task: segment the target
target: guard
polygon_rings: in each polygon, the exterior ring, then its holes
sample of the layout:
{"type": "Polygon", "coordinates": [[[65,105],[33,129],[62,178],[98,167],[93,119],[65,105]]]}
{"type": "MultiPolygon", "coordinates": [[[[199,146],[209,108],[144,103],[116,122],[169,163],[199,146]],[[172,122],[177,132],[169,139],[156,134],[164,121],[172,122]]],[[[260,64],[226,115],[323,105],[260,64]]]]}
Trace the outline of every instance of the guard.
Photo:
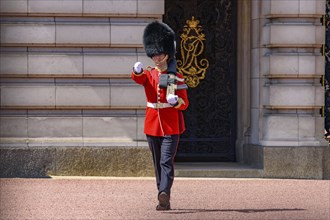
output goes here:
{"type": "Polygon", "coordinates": [[[161,22],[155,21],[146,26],[143,36],[143,43],[147,56],[153,60],[155,64],[154,68],[148,67],[145,71],[141,62],[135,62],[131,77],[137,83],[144,86],[146,97],[146,112],[144,128],[144,133],[146,134],[149,147],[152,153],[153,160],[158,191],[158,204],[155,210],[170,210],[170,203],[171,189],[174,178],[174,159],[176,154],[180,136],[185,130],[185,125],[182,111],[188,108],[189,102],[183,76],[176,71],[175,48],[175,35],[173,30],[167,25],[161,22]]]}

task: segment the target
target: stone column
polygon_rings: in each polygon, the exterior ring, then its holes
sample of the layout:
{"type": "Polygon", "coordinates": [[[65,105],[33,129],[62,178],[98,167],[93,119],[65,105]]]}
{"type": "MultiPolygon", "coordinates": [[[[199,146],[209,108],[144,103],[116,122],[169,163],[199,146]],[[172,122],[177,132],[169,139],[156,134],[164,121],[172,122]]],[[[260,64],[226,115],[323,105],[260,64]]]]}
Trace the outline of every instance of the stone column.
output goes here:
{"type": "Polygon", "coordinates": [[[270,177],[287,177],[322,178],[322,148],[325,144],[323,137],[323,119],[319,113],[320,108],[324,103],[324,89],[319,81],[324,74],[324,58],[322,54],[322,45],[324,44],[325,28],[322,24],[320,19],[325,12],[325,0],[254,0],[253,4],[252,23],[252,57],[251,80],[251,143],[260,146],[263,150],[263,160],[265,176],[270,177]]]}

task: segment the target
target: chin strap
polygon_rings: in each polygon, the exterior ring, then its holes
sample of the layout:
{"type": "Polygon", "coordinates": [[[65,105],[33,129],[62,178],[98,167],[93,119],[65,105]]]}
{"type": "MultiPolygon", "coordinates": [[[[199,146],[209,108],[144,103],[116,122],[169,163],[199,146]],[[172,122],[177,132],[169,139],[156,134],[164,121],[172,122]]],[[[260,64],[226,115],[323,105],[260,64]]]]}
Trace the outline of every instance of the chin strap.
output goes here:
{"type": "Polygon", "coordinates": [[[156,68],[161,72],[163,72],[167,70],[167,65],[168,55],[166,55],[163,60],[162,60],[159,62],[155,62],[156,68]]]}

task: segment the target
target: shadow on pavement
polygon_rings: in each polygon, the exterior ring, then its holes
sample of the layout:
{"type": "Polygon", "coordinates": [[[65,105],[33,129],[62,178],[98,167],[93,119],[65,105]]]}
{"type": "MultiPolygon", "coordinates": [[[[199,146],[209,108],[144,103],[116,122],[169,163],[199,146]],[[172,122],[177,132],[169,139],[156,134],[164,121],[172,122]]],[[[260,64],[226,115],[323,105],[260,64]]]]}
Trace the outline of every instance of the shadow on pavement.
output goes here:
{"type": "Polygon", "coordinates": [[[232,212],[249,213],[270,212],[292,211],[304,211],[307,209],[302,209],[296,208],[292,209],[288,209],[282,208],[284,209],[280,209],[276,208],[278,209],[173,209],[170,211],[165,213],[172,214],[181,214],[194,213],[213,212],[232,212]]]}

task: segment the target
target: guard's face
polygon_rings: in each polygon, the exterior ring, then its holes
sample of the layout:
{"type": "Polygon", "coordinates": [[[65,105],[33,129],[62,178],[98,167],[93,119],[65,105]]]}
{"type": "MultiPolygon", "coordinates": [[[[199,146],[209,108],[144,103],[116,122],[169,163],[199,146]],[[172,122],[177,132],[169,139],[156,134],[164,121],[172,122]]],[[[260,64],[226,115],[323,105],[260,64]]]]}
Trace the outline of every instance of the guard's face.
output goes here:
{"type": "Polygon", "coordinates": [[[159,63],[163,61],[166,55],[163,53],[161,54],[159,54],[152,57],[152,59],[155,63],[159,63]]]}

